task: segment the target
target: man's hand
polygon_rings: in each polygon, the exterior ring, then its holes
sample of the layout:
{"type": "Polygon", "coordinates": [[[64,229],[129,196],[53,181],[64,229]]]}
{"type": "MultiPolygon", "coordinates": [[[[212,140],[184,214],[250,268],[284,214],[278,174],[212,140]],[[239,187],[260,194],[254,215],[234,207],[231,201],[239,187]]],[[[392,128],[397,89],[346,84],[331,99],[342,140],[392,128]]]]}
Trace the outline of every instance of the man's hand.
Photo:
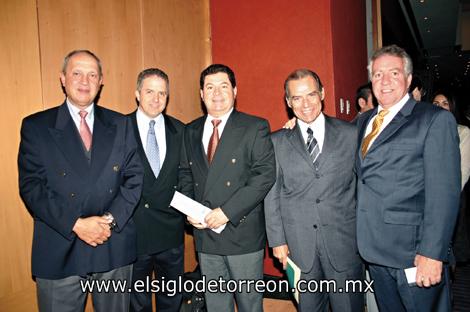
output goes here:
{"type": "Polygon", "coordinates": [[[213,229],[217,228],[227,223],[229,220],[224,213],[220,207],[214,209],[208,214],[206,215],[205,220],[206,223],[208,228],[213,229]]]}
{"type": "Polygon", "coordinates": [[[93,216],[92,217],[82,218],[78,218],[72,230],[74,231],[79,238],[88,244],[94,247],[98,245],[103,244],[111,235],[111,231],[109,225],[110,222],[106,217],[93,216]]]}
{"type": "Polygon", "coordinates": [[[188,222],[196,228],[199,229],[203,229],[207,227],[195,219],[191,218],[193,217],[188,216],[187,218],[188,222]]]}
{"type": "Polygon", "coordinates": [[[282,263],[284,271],[286,269],[287,265],[287,257],[289,254],[289,252],[287,244],[284,244],[284,245],[273,247],[273,255],[282,263]]]}
{"type": "Polygon", "coordinates": [[[294,129],[294,128],[296,124],[296,117],[293,117],[293,118],[289,120],[284,124],[283,128],[286,129],[290,129],[290,130],[294,129]]]}
{"type": "Polygon", "coordinates": [[[442,269],[443,265],[441,261],[433,259],[417,254],[414,261],[414,265],[417,267],[416,278],[416,282],[417,286],[422,287],[430,287],[439,283],[440,283],[442,274],[442,269]]]}

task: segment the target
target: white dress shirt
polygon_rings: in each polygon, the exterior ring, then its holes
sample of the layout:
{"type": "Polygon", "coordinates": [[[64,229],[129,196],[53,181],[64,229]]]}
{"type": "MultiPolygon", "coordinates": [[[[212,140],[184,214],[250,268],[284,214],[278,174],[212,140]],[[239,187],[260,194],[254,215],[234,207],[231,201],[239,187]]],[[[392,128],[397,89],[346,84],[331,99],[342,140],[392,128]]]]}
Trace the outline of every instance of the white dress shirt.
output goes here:
{"type": "MultiPolygon", "coordinates": [[[[403,107],[409,99],[410,97],[408,93],[400,100],[400,101],[388,109],[389,113],[385,116],[383,122],[379,131],[377,135],[370,141],[368,149],[369,148],[370,148],[375,140],[385,128],[393,119],[396,115],[403,107]]],[[[365,132],[364,137],[366,137],[372,130],[373,123],[379,112],[383,110],[383,109],[379,104],[377,114],[369,122],[365,132]]]]}
{"type": "Polygon", "coordinates": [[[150,118],[142,112],[140,106],[137,110],[136,117],[140,138],[145,151],[147,150],[147,139],[149,128],[149,124],[151,120],[155,120],[155,124],[154,128],[158,146],[159,150],[160,164],[160,168],[162,167],[166,154],[166,138],[165,121],[163,115],[161,114],[154,118],[150,118]]]}
{"type": "Polygon", "coordinates": [[[207,151],[209,143],[211,137],[213,132],[213,127],[214,129],[212,122],[213,119],[218,119],[222,122],[218,125],[217,130],[218,128],[219,140],[222,136],[222,134],[228,119],[233,110],[233,106],[232,109],[228,112],[222,116],[218,118],[216,118],[208,114],[205,122],[203,131],[202,142],[207,156],[207,151]]]}
{"type": "Polygon", "coordinates": [[[319,115],[312,123],[308,124],[299,119],[297,119],[301,132],[305,144],[307,144],[307,137],[308,139],[307,128],[311,127],[310,128],[312,129],[314,138],[316,139],[319,147],[320,153],[321,153],[323,147],[325,132],[325,118],[322,112],[319,115]]]}
{"type": "MultiPolygon", "coordinates": [[[[80,132],[80,127],[81,117],[79,113],[82,109],[77,108],[77,107],[70,103],[70,102],[67,97],[66,103],[73,121],[74,121],[78,131],[80,132]]],[[[93,103],[84,109],[88,113],[86,117],[85,116],[85,120],[89,128],[91,133],[93,133],[94,115],[94,103],[93,103]]]]}

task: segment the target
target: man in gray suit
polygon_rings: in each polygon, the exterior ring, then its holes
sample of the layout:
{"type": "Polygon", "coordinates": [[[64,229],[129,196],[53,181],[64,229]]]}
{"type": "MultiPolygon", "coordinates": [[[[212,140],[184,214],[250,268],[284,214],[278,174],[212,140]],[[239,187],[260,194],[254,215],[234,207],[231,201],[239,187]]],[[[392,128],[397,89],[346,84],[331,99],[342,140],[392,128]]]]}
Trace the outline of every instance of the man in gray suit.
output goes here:
{"type": "Polygon", "coordinates": [[[357,201],[357,224],[358,246],[361,256],[368,262],[380,311],[451,311],[446,263],[449,257],[450,243],[458,211],[460,192],[460,166],[459,141],[456,124],[452,114],[428,103],[417,102],[409,96],[408,90],[412,77],[412,63],[410,57],[403,49],[393,45],[384,47],[373,54],[368,66],[374,94],[379,102],[378,107],[361,115],[358,120],[358,150],[356,156],[356,169],[358,178],[357,201]],[[412,274],[412,278],[406,278],[405,269],[413,268],[412,274]]]}
{"type": "MultiPolygon", "coordinates": [[[[285,267],[288,255],[302,270],[301,278],[309,281],[332,280],[336,281],[336,287],[345,290],[345,280],[363,280],[363,267],[357,251],[356,243],[355,176],[353,169],[356,146],[355,140],[356,130],[352,124],[322,114],[322,104],[325,94],[321,81],[317,74],[307,69],[299,69],[290,74],[285,81],[285,88],[287,105],[292,109],[297,119],[297,124],[293,130],[282,129],[272,134],[277,166],[277,180],[265,199],[265,214],[267,233],[269,244],[273,249],[274,255],[285,267]]],[[[363,311],[364,307],[363,293],[357,292],[325,291],[300,293],[299,311],[327,311],[330,303],[333,311],[363,311]]]]}

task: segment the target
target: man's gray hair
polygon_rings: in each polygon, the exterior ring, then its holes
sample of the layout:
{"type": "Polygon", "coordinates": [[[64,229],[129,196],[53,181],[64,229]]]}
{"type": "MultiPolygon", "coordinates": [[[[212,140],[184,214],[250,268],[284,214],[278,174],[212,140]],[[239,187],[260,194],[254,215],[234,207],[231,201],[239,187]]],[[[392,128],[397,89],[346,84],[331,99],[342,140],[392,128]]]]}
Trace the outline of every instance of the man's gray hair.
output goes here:
{"type": "Polygon", "coordinates": [[[102,67],[100,59],[93,53],[91,51],[87,50],[73,50],[65,56],[62,68],[62,72],[65,76],[66,72],[66,71],[70,58],[78,54],[86,54],[92,57],[97,63],[98,67],[98,71],[99,77],[102,77],[102,67]]]}
{"type": "Polygon", "coordinates": [[[411,58],[405,50],[400,47],[396,45],[389,45],[376,50],[370,59],[367,67],[369,75],[369,79],[372,79],[372,65],[375,60],[384,55],[389,55],[398,57],[403,59],[404,67],[405,72],[406,76],[411,75],[413,71],[413,67],[411,58]]]}

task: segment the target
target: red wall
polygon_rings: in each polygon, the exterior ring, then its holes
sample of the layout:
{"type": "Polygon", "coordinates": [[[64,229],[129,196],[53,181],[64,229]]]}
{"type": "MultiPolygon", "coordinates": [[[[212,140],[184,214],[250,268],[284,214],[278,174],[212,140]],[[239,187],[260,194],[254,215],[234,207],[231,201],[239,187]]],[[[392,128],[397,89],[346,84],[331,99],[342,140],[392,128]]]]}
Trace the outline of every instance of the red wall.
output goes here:
{"type": "MultiPolygon", "coordinates": [[[[358,86],[366,82],[366,47],[365,2],[361,0],[239,0],[235,1],[221,0],[211,0],[210,5],[213,62],[226,64],[232,68],[236,74],[238,90],[237,109],[269,119],[273,131],[280,128],[288,118],[284,98],[283,83],[288,74],[298,68],[309,68],[318,73],[326,91],[324,112],[331,116],[336,116],[339,111],[336,107],[340,97],[349,99],[353,107],[355,91],[358,86]]],[[[268,259],[265,263],[267,273],[278,274],[268,259]]],[[[347,119],[353,117],[345,116],[338,116],[347,119]]]]}
{"type": "Polygon", "coordinates": [[[333,45],[333,52],[334,91],[337,107],[337,117],[342,119],[351,120],[356,113],[355,104],[355,92],[360,85],[367,83],[367,54],[366,31],[366,9],[364,1],[350,0],[333,0],[331,3],[331,22],[333,45]],[[339,98],[348,99],[351,105],[351,114],[347,115],[345,113],[341,114],[339,108],[339,98]]]}

